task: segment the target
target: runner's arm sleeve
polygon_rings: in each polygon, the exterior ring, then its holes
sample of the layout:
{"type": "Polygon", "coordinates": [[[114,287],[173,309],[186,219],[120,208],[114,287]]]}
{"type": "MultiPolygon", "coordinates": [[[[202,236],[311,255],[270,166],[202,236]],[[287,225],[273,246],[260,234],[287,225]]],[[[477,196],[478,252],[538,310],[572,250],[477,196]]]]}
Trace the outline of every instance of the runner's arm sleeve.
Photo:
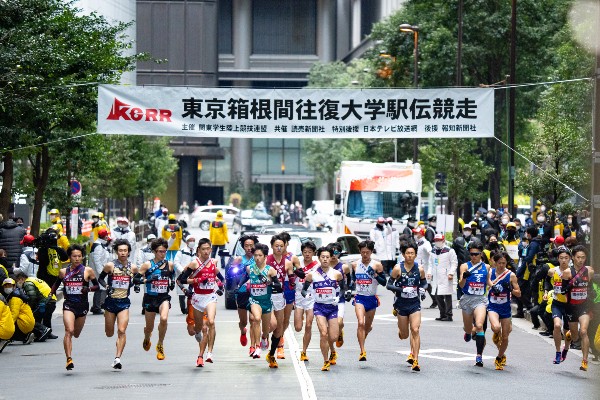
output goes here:
{"type": "Polygon", "coordinates": [[[94,278],[90,281],[92,284],[93,285],[89,287],[89,291],[94,292],[98,290],[99,288],[99,283],[97,279],[95,278],[94,278]]]}
{"type": "Polygon", "coordinates": [[[223,283],[225,282],[225,278],[220,271],[217,275],[217,278],[223,283]]]}
{"type": "Polygon", "coordinates": [[[277,292],[277,293],[281,293],[282,289],[282,285],[279,281],[276,275],[272,277],[272,282],[273,290],[277,292]]]}
{"type": "Polygon", "coordinates": [[[375,278],[378,283],[383,286],[386,286],[386,280],[385,276],[383,272],[379,273],[377,273],[377,275],[375,278]]]}
{"type": "Polygon", "coordinates": [[[421,276],[419,287],[425,289],[428,287],[428,283],[426,278],[422,277],[421,276]]]}
{"type": "Polygon", "coordinates": [[[101,286],[105,288],[107,285],[105,279],[108,274],[104,271],[103,270],[100,274],[99,279],[98,277],[98,282],[101,286]]]}
{"type": "Polygon", "coordinates": [[[306,275],[306,273],[300,268],[298,268],[294,270],[294,274],[300,278],[301,279],[305,279],[306,275]]]}
{"type": "Polygon", "coordinates": [[[136,273],[133,278],[133,284],[136,285],[142,284],[144,283],[143,276],[141,273],[136,273]]]}
{"type": "Polygon", "coordinates": [[[402,288],[395,285],[395,281],[396,281],[394,278],[390,277],[385,288],[393,292],[398,292],[398,293],[402,292],[402,288]]]}
{"type": "Polygon", "coordinates": [[[181,284],[187,284],[187,280],[188,278],[191,274],[192,270],[190,268],[186,268],[177,278],[177,282],[181,284]]]}
{"type": "Polygon", "coordinates": [[[342,297],[343,296],[347,288],[346,287],[346,283],[342,273],[342,279],[339,281],[338,281],[340,289],[340,293],[342,297]]]}

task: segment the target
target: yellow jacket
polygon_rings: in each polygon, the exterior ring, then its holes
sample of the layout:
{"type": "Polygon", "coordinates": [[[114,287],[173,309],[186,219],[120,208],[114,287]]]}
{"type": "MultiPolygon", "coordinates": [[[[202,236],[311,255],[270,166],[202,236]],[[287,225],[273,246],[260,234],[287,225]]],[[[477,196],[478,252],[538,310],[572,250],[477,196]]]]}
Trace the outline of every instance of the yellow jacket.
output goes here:
{"type": "Polygon", "coordinates": [[[30,333],[33,329],[35,324],[35,320],[30,306],[17,296],[13,296],[9,301],[9,307],[12,315],[13,323],[16,323],[19,329],[22,332],[26,334],[30,333]]]}
{"type": "Polygon", "coordinates": [[[180,250],[183,236],[183,232],[182,227],[178,224],[168,224],[168,223],[164,225],[161,235],[165,240],[169,241],[173,232],[176,235],[171,246],[166,250],[180,250]]]}
{"type": "Polygon", "coordinates": [[[223,218],[224,217],[217,217],[211,224],[209,230],[209,238],[212,245],[223,246],[229,242],[228,235],[227,226],[223,218]]]}
{"type": "Polygon", "coordinates": [[[7,340],[11,339],[14,334],[15,330],[15,326],[14,322],[12,318],[11,310],[5,302],[0,300],[0,340],[7,340]]]}

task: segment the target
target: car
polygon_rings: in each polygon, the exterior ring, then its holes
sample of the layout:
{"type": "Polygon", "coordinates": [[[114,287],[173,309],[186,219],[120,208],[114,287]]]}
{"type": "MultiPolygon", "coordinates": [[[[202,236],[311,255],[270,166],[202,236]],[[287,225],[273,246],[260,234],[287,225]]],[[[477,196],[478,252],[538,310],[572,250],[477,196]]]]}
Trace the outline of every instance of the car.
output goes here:
{"type": "Polygon", "coordinates": [[[233,229],[234,233],[238,233],[240,224],[239,219],[240,210],[236,207],[221,205],[212,205],[210,206],[202,206],[197,208],[192,212],[190,226],[193,227],[199,227],[204,231],[208,231],[211,223],[216,219],[216,213],[221,210],[223,213],[224,220],[230,229],[233,229]]]}
{"type": "Polygon", "coordinates": [[[256,230],[262,227],[266,226],[273,225],[272,217],[265,212],[258,210],[247,209],[249,210],[242,210],[240,214],[240,230],[256,230]]]}

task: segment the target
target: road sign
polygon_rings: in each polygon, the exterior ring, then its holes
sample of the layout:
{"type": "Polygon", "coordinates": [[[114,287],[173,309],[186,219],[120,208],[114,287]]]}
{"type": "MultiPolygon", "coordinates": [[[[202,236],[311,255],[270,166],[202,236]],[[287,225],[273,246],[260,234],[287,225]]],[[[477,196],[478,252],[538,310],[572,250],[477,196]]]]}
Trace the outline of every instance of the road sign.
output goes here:
{"type": "Polygon", "coordinates": [[[74,179],[73,178],[70,182],[71,195],[75,196],[76,195],[80,195],[82,187],[80,182],[74,179]]]}
{"type": "Polygon", "coordinates": [[[441,192],[437,192],[439,193],[435,193],[435,197],[438,198],[442,198],[447,197],[447,193],[441,192]]]}

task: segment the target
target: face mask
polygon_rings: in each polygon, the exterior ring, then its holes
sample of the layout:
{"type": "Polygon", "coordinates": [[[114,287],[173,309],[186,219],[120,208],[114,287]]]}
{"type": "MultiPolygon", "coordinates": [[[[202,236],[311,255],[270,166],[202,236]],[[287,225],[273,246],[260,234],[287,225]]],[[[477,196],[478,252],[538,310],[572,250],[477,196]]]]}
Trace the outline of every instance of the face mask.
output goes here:
{"type": "Polygon", "coordinates": [[[95,222],[98,222],[99,220],[99,218],[95,217],[94,217],[91,219],[95,222]]]}
{"type": "Polygon", "coordinates": [[[519,230],[521,227],[521,225],[516,225],[516,229],[519,230]]]}
{"type": "Polygon", "coordinates": [[[503,218],[502,221],[503,224],[505,225],[509,223],[509,219],[505,218],[503,218]]]}
{"type": "Polygon", "coordinates": [[[567,222],[570,226],[572,224],[572,220],[570,217],[568,220],[567,218],[567,222]]]}
{"type": "Polygon", "coordinates": [[[411,222],[410,221],[407,225],[409,226],[407,227],[414,228],[415,226],[415,224],[411,222]]]}
{"type": "Polygon", "coordinates": [[[437,241],[433,244],[435,244],[435,247],[440,248],[440,249],[444,247],[444,242],[440,241],[437,241]]]}
{"type": "Polygon", "coordinates": [[[464,231],[463,234],[465,238],[467,238],[471,236],[472,232],[470,231],[464,231]]]}
{"type": "Polygon", "coordinates": [[[493,219],[494,218],[494,214],[492,213],[487,213],[487,218],[493,219]]]}
{"type": "Polygon", "coordinates": [[[188,246],[191,250],[192,249],[194,248],[196,243],[194,242],[188,242],[188,246]]]}
{"type": "Polygon", "coordinates": [[[23,226],[23,223],[17,223],[18,226],[23,226]]]}
{"type": "Polygon", "coordinates": [[[498,248],[498,243],[496,242],[491,242],[490,241],[489,246],[491,249],[495,249],[498,248]]]}
{"type": "Polygon", "coordinates": [[[436,226],[436,222],[431,222],[428,224],[432,227],[435,227],[436,226]]]}
{"type": "Polygon", "coordinates": [[[128,227],[128,225],[126,224],[118,224],[118,227],[123,229],[128,227]]]}
{"type": "Polygon", "coordinates": [[[541,213],[542,212],[545,212],[546,211],[546,207],[542,205],[540,208],[541,213]]]}
{"type": "Polygon", "coordinates": [[[544,218],[546,217],[540,216],[537,218],[537,221],[541,223],[545,222],[546,219],[544,218]]]}
{"type": "Polygon", "coordinates": [[[11,294],[13,292],[13,288],[5,288],[4,291],[7,295],[11,294]]]}
{"type": "Polygon", "coordinates": [[[23,286],[23,282],[17,282],[16,285],[18,288],[22,288],[23,286]]]}

